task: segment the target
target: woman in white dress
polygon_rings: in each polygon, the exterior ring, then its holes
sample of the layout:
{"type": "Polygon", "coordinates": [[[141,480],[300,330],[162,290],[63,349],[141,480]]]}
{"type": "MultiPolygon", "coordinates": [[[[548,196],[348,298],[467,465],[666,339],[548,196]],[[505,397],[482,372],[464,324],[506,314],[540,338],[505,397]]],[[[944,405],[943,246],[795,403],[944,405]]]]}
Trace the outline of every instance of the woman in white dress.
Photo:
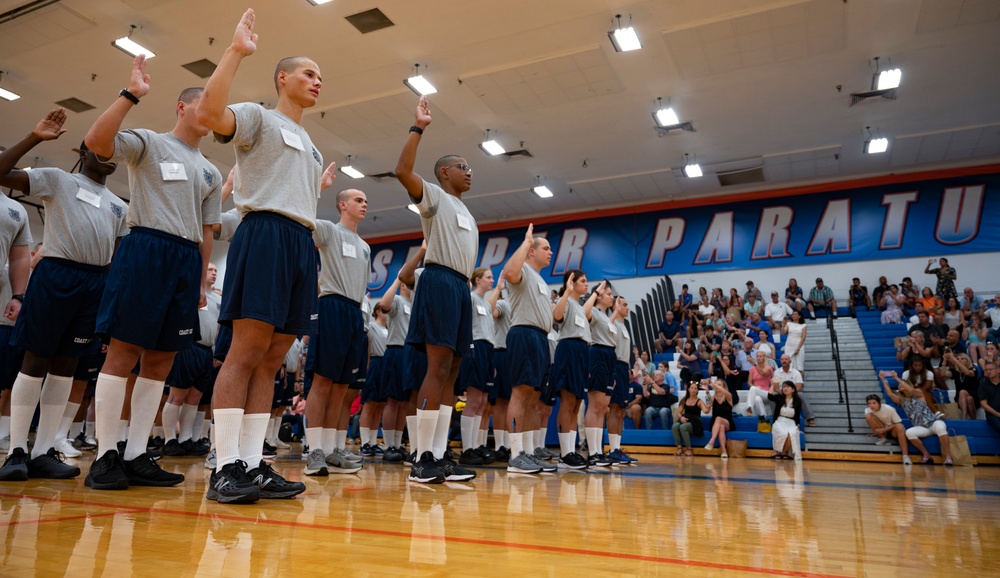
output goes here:
{"type": "Polygon", "coordinates": [[[791,356],[791,367],[800,371],[800,373],[804,371],[804,345],[807,333],[807,327],[803,321],[801,312],[794,309],[789,318],[789,322],[782,328],[782,333],[787,335],[785,341],[784,352],[791,356]]]}
{"type": "Polygon", "coordinates": [[[790,381],[786,381],[780,384],[780,394],[778,380],[774,380],[767,398],[775,404],[775,410],[772,425],[772,459],[790,459],[801,460],[801,452],[799,446],[799,427],[802,404],[794,383],[790,381]]]}

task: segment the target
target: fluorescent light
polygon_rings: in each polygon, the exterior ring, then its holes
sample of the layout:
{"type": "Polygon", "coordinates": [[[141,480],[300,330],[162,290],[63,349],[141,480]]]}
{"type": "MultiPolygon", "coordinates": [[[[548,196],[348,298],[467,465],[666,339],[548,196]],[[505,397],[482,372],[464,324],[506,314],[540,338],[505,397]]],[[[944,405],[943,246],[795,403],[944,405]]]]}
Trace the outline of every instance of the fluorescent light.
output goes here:
{"type": "Polygon", "coordinates": [[[696,163],[692,163],[685,166],[684,171],[685,176],[689,178],[693,178],[702,177],[703,173],[700,165],[696,163]]]}
{"type": "Polygon", "coordinates": [[[541,185],[533,187],[532,191],[541,198],[550,198],[554,196],[552,192],[547,186],[541,185]]]}
{"type": "Polygon", "coordinates": [[[490,140],[480,143],[479,146],[483,151],[490,155],[500,155],[506,152],[504,148],[495,140],[490,140]]]}
{"type": "Polygon", "coordinates": [[[418,207],[414,204],[410,204],[406,207],[413,212],[419,215],[419,211],[418,207]]]}
{"type": "Polygon", "coordinates": [[[407,78],[404,82],[409,88],[419,95],[424,96],[436,93],[437,89],[426,79],[421,74],[407,78]]]}
{"type": "Polygon", "coordinates": [[[616,51],[617,52],[626,52],[641,49],[641,44],[634,28],[630,26],[626,28],[618,28],[608,34],[616,51]]]}
{"type": "Polygon", "coordinates": [[[663,108],[655,112],[653,116],[658,126],[663,127],[681,124],[680,123],[679,118],[671,106],[666,108],[663,108]]]}
{"type": "Polygon", "coordinates": [[[871,139],[865,142],[865,152],[868,154],[877,154],[886,152],[888,147],[888,138],[881,138],[871,139]]]}
{"type": "Polygon", "coordinates": [[[360,179],[366,177],[363,173],[354,168],[350,165],[338,168],[340,171],[350,177],[356,179],[360,179]]]}
{"type": "Polygon", "coordinates": [[[306,1],[315,6],[325,4],[332,1],[333,0],[308,0],[306,1]]]}
{"type": "Polygon", "coordinates": [[[123,37],[114,41],[113,45],[117,48],[133,56],[137,56],[140,54],[144,54],[147,59],[155,57],[155,53],[135,42],[128,37],[123,37]]]}
{"type": "Polygon", "coordinates": [[[17,94],[4,89],[0,88],[0,97],[8,101],[13,101],[19,99],[20,95],[17,94]]]}
{"type": "Polygon", "coordinates": [[[879,74],[877,86],[877,90],[883,90],[896,88],[899,86],[901,79],[901,69],[884,70],[879,74]]]}

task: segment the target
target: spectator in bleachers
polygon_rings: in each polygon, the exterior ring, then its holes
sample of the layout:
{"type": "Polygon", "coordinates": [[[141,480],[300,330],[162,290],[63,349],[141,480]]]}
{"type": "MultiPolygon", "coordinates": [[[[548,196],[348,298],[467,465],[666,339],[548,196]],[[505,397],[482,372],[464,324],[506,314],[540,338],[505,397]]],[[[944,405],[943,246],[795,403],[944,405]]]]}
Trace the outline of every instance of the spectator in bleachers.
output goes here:
{"type": "Polygon", "coordinates": [[[872,292],[871,299],[873,304],[880,309],[884,307],[881,305],[883,296],[889,291],[890,287],[885,276],[879,276],[879,284],[872,292]]]}
{"type": "Polygon", "coordinates": [[[768,357],[766,353],[758,351],[755,357],[755,362],[750,368],[748,374],[749,392],[747,400],[748,406],[747,415],[758,417],[758,421],[766,421],[767,411],[766,403],[768,393],[771,387],[771,381],[774,371],[767,362],[768,357]]]}
{"type": "Polygon", "coordinates": [[[763,312],[763,305],[762,301],[758,299],[756,293],[747,292],[747,298],[744,300],[743,311],[744,318],[748,318],[754,314],[761,313],[763,312]]]}
{"type": "Polygon", "coordinates": [[[726,324],[722,317],[724,310],[714,309],[704,322],[704,327],[708,327],[711,326],[714,330],[716,335],[723,336],[725,335],[726,328],[726,324]]]}
{"type": "MultiPolygon", "coordinates": [[[[881,404],[881,398],[874,393],[866,397],[865,421],[873,431],[873,436],[877,438],[875,444],[880,446],[891,445],[890,436],[897,440],[901,449],[904,465],[912,465],[908,452],[908,446],[902,421],[897,411],[892,406],[881,404]]],[[[880,374],[880,378],[884,381],[884,375],[880,374]]]]}
{"type": "Polygon", "coordinates": [[[673,311],[681,323],[684,323],[688,318],[690,312],[694,307],[693,295],[689,293],[689,289],[687,284],[683,284],[681,292],[678,296],[673,305],[673,311]]]}
{"type": "Polygon", "coordinates": [[[699,437],[704,434],[701,413],[708,413],[711,408],[699,398],[700,380],[686,383],[684,396],[679,401],[675,415],[675,419],[671,428],[677,449],[676,455],[684,455],[689,456],[693,455],[691,443],[691,437],[699,437]]]}
{"type": "Polygon", "coordinates": [[[751,338],[756,342],[761,339],[761,331],[766,332],[766,341],[773,343],[772,330],[770,325],[764,320],[760,311],[758,311],[744,320],[743,326],[746,331],[746,335],[751,338]]]}
{"type": "Polygon", "coordinates": [[[936,403],[932,392],[935,384],[933,372],[928,367],[922,357],[914,357],[910,359],[909,368],[903,372],[902,379],[908,382],[910,386],[921,393],[926,403],[931,409],[936,411],[936,403]]]}
{"type": "Polygon", "coordinates": [[[761,329],[758,333],[758,338],[754,347],[757,353],[763,351],[771,358],[775,358],[775,349],[774,345],[767,341],[768,335],[765,330],[761,329]]]}
{"type": "Polygon", "coordinates": [[[715,309],[720,313],[720,317],[724,316],[728,307],[728,301],[724,295],[721,288],[713,288],[711,298],[711,303],[715,309]]]}
{"type": "Polygon", "coordinates": [[[908,333],[911,335],[917,332],[923,334],[925,345],[934,349],[934,354],[929,357],[936,358],[940,357],[940,345],[942,345],[945,335],[943,329],[938,325],[931,323],[930,316],[926,310],[918,311],[917,318],[917,323],[909,328],[908,333]]]}
{"type": "Polygon", "coordinates": [[[754,295],[756,302],[761,303],[763,302],[763,298],[762,294],[759,289],[755,287],[754,282],[751,280],[746,282],[747,291],[744,292],[743,299],[744,303],[750,300],[750,295],[754,295]]]}
{"type": "Polygon", "coordinates": [[[783,353],[780,359],[780,367],[776,370],[772,376],[772,382],[777,381],[782,383],[790,380],[795,386],[800,398],[802,401],[802,413],[807,422],[807,426],[815,427],[815,417],[807,398],[803,392],[803,377],[800,371],[791,366],[791,358],[787,353],[783,353]]]}
{"type": "Polygon", "coordinates": [[[802,407],[802,401],[797,392],[794,384],[788,380],[780,383],[775,380],[771,385],[768,400],[775,404],[771,430],[772,438],[772,458],[790,459],[801,460],[801,452],[799,448],[799,426],[802,407]]]}
{"type": "Polygon", "coordinates": [[[981,356],[978,362],[981,372],[985,374],[984,367],[985,369],[985,362],[992,361],[1000,363],[1000,357],[998,357],[998,353],[1000,353],[1000,346],[998,346],[997,342],[992,340],[987,341],[985,345],[985,355],[981,356]]]}
{"type": "Polygon", "coordinates": [[[694,340],[689,339],[684,344],[679,353],[677,363],[680,369],[680,377],[682,383],[688,383],[693,380],[701,380],[701,359],[694,340]]]}
{"type": "Polygon", "coordinates": [[[785,302],[793,309],[800,311],[806,306],[806,302],[803,296],[803,290],[798,284],[796,278],[790,278],[788,286],[785,292],[785,302]]]}
{"type": "Polygon", "coordinates": [[[989,303],[984,305],[985,309],[984,308],[985,317],[982,319],[985,321],[989,319],[989,324],[991,328],[988,334],[995,340],[1000,340],[1000,293],[990,302],[995,306],[989,308],[989,303]]]}
{"type": "Polygon", "coordinates": [[[911,277],[904,277],[900,284],[900,291],[906,300],[906,307],[911,310],[915,308],[916,302],[920,297],[920,291],[918,286],[913,283],[911,277]]]}
{"type": "Polygon", "coordinates": [[[939,437],[942,453],[945,458],[944,465],[952,465],[947,428],[946,424],[925,400],[924,394],[904,378],[898,377],[894,371],[890,374],[898,383],[898,394],[892,392],[884,378],[884,373],[880,372],[886,394],[895,404],[902,407],[912,425],[906,432],[906,437],[923,455],[921,464],[933,464],[933,459],[920,439],[933,434],[939,437]]]}
{"type": "Polygon", "coordinates": [[[804,372],[804,358],[805,356],[804,345],[807,335],[807,327],[803,320],[801,312],[796,310],[791,314],[790,318],[783,331],[787,336],[785,340],[784,350],[790,357],[792,367],[800,372],[804,372]]]}
{"type": "Polygon", "coordinates": [[[815,319],[815,309],[820,308],[827,309],[829,313],[833,318],[837,318],[837,304],[832,290],[825,285],[822,278],[817,277],[815,287],[810,290],[809,297],[807,305],[811,318],[815,319]]]}
{"type": "Polygon", "coordinates": [[[941,382],[949,378],[953,380],[955,385],[956,399],[962,419],[976,419],[976,413],[979,407],[978,389],[982,375],[978,367],[972,363],[970,356],[965,353],[946,352],[942,360],[942,364],[937,373],[941,382]]]}
{"type": "Polygon", "coordinates": [[[650,373],[655,370],[655,365],[650,358],[649,352],[644,350],[638,355],[638,361],[641,365],[642,369],[647,373],[650,373]]]}
{"type": "Polygon", "coordinates": [[[990,360],[983,363],[984,376],[981,381],[978,392],[978,396],[980,400],[980,407],[982,407],[986,415],[986,421],[1000,436],[1000,364],[995,360],[990,360]]]}
{"type": "Polygon", "coordinates": [[[726,314],[723,322],[724,324],[723,334],[726,340],[737,341],[742,342],[746,335],[735,316],[731,314],[726,314]]]}
{"type": "Polygon", "coordinates": [[[653,429],[653,421],[657,415],[660,419],[662,429],[666,429],[670,416],[670,407],[679,400],[673,393],[669,385],[665,385],[665,374],[658,369],[653,374],[644,376],[644,388],[647,406],[644,412],[644,419],[645,429],[649,430],[653,429]]]}
{"type": "Polygon", "coordinates": [[[704,328],[704,334],[698,346],[701,359],[710,362],[718,353],[721,349],[723,341],[722,336],[716,333],[714,326],[709,325],[704,328]]]}
{"type": "Polygon", "coordinates": [[[954,282],[957,278],[957,273],[955,269],[949,266],[948,258],[943,258],[938,259],[939,267],[932,269],[931,266],[934,262],[933,258],[929,260],[924,272],[926,274],[932,274],[937,277],[937,281],[935,294],[943,301],[950,297],[957,297],[957,293],[954,282]]]}
{"type": "Polygon", "coordinates": [[[691,322],[689,322],[687,329],[687,335],[689,339],[695,337],[701,338],[706,319],[709,319],[712,313],[715,309],[711,302],[707,293],[701,295],[698,303],[696,309],[692,310],[690,316],[691,322]]]}
{"type": "Polygon", "coordinates": [[[643,411],[644,394],[643,389],[639,382],[643,375],[638,373],[630,369],[630,382],[627,386],[625,398],[627,403],[624,409],[625,415],[629,418],[631,418],[636,429],[640,427],[643,411]]]}
{"type": "Polygon", "coordinates": [[[934,294],[930,288],[925,286],[921,292],[921,296],[917,301],[930,316],[934,314],[943,308],[943,303],[942,299],[934,294]]]}
{"type": "Polygon", "coordinates": [[[852,317],[856,317],[856,307],[866,307],[869,311],[873,309],[871,297],[869,296],[867,287],[862,285],[859,278],[855,277],[852,281],[852,284],[849,288],[849,309],[852,317]]]}
{"type": "Polygon", "coordinates": [[[965,287],[963,290],[963,294],[959,301],[962,310],[968,318],[972,312],[979,312],[983,310],[985,306],[984,300],[975,294],[971,287],[965,287]]]}
{"type": "Polygon", "coordinates": [[[897,324],[902,322],[903,312],[903,308],[905,304],[905,299],[900,292],[899,287],[895,284],[891,284],[887,292],[881,293],[878,303],[879,307],[883,310],[880,318],[882,324],[897,324]]]}
{"type": "Polygon", "coordinates": [[[736,288],[731,288],[730,291],[726,311],[727,315],[732,315],[738,324],[742,319],[743,309],[743,301],[736,288]]]}
{"type": "Polygon", "coordinates": [[[783,332],[786,321],[791,314],[793,310],[788,304],[779,300],[779,295],[777,291],[772,291],[771,296],[771,302],[766,305],[764,309],[764,317],[774,330],[779,330],[783,332]]]}
{"type": "Polygon", "coordinates": [[[924,360],[924,364],[929,364],[931,359],[936,356],[936,351],[933,345],[928,345],[925,341],[923,333],[915,332],[905,337],[896,337],[898,341],[896,359],[903,362],[904,369],[909,368],[911,359],[918,357],[924,360]]]}
{"type": "Polygon", "coordinates": [[[737,375],[735,354],[732,349],[732,343],[728,340],[723,339],[718,354],[713,356],[709,360],[709,375],[725,380],[736,370],[737,375]]]}
{"type": "Polygon", "coordinates": [[[712,449],[717,438],[721,449],[721,458],[728,458],[726,443],[727,432],[735,431],[735,424],[733,417],[734,398],[723,381],[719,380],[714,383],[711,395],[711,438],[704,448],[708,451],[712,449]]]}
{"type": "Polygon", "coordinates": [[[988,329],[983,325],[982,316],[977,312],[972,312],[968,319],[968,324],[963,330],[962,338],[966,341],[969,354],[973,364],[977,364],[979,357],[985,354],[985,343],[989,336],[988,329]]]}
{"type": "Polygon", "coordinates": [[[951,329],[956,329],[961,332],[964,328],[966,317],[965,312],[960,309],[958,299],[954,297],[949,297],[946,301],[942,316],[943,324],[951,329]]]}
{"type": "Polygon", "coordinates": [[[737,376],[738,382],[734,384],[730,382],[732,391],[736,391],[740,387],[749,380],[749,372],[755,363],[754,341],[751,338],[747,337],[742,340],[742,346],[735,352],[736,360],[736,365],[739,372],[737,376]]]}
{"type": "Polygon", "coordinates": [[[658,338],[654,342],[657,353],[662,353],[665,348],[679,348],[683,340],[683,336],[681,328],[681,323],[676,320],[674,311],[668,310],[665,314],[665,320],[659,324],[658,338]]]}

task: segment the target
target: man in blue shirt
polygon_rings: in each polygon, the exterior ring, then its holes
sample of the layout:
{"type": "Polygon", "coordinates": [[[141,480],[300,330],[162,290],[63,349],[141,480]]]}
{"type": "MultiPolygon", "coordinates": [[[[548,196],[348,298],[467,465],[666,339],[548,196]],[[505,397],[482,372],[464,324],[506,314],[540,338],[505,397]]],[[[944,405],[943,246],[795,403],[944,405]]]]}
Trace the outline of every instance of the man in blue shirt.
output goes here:
{"type": "Polygon", "coordinates": [[[683,337],[680,324],[675,321],[673,311],[667,311],[665,315],[665,320],[659,324],[658,339],[654,340],[654,345],[657,353],[662,353],[665,348],[671,347],[678,349],[682,346],[683,337]]]}

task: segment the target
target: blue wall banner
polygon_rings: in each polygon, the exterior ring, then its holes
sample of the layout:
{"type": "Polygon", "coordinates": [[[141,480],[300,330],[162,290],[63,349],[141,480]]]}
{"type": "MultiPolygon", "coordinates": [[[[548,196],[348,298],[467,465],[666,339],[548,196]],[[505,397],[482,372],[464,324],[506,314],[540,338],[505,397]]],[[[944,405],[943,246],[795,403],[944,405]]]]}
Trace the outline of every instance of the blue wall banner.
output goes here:
{"type": "MultiPolygon", "coordinates": [[[[573,268],[583,269],[591,280],[642,277],[682,272],[732,270],[984,252],[1000,250],[1000,227],[985,224],[984,215],[1000,215],[1000,175],[996,173],[846,189],[816,193],[660,210],[536,225],[535,232],[548,238],[553,250],[552,264],[541,274],[550,283],[560,283],[564,272],[573,268]]],[[[372,279],[368,289],[378,296],[389,286],[407,257],[419,247],[420,238],[372,245],[372,279]]],[[[478,265],[492,268],[496,275],[523,239],[524,228],[481,231],[478,265]]]]}

